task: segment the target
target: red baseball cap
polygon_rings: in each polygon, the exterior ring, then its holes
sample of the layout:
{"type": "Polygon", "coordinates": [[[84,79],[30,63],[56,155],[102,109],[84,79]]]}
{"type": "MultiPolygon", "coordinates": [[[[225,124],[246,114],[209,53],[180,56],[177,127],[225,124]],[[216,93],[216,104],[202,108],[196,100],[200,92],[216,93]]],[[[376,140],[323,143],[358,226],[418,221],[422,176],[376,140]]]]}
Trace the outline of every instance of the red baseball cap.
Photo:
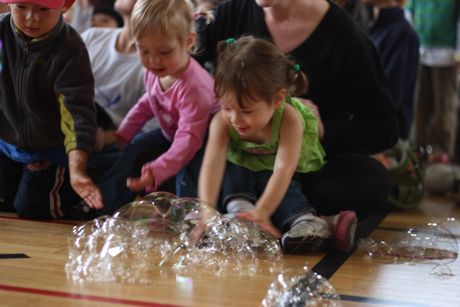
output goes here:
{"type": "Polygon", "coordinates": [[[0,2],[7,4],[14,3],[29,3],[34,4],[52,9],[55,9],[60,7],[66,4],[67,8],[71,6],[75,0],[0,0],[0,2]]]}

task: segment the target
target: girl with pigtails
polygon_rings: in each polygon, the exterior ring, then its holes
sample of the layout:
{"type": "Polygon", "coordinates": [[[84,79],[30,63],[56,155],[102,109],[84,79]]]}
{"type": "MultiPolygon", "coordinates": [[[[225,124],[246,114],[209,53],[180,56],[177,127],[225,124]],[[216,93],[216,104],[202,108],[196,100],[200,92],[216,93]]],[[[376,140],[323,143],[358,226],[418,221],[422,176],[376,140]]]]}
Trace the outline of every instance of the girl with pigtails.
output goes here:
{"type": "Polygon", "coordinates": [[[324,151],[318,138],[323,129],[316,115],[300,101],[292,97],[302,95],[308,88],[308,82],[299,65],[295,63],[272,43],[266,40],[247,36],[237,40],[229,39],[219,44],[219,54],[214,89],[222,109],[215,115],[210,125],[209,136],[200,172],[198,190],[199,198],[215,206],[221,193],[223,201],[218,206],[219,212],[233,214],[254,221],[264,229],[281,238],[281,244],[286,253],[300,253],[328,248],[334,243],[335,248],[342,251],[350,251],[353,245],[356,225],[356,214],[352,211],[343,211],[334,216],[322,217],[317,215],[314,207],[303,193],[297,174],[320,170],[324,164],[324,151]]]}

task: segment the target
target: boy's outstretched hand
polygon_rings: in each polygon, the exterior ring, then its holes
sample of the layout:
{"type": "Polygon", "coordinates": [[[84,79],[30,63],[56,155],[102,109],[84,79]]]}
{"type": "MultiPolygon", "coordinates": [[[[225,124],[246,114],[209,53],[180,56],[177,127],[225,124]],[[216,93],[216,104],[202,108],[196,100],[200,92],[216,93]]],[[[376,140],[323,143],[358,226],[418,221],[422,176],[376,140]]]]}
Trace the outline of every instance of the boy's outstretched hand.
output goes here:
{"type": "Polygon", "coordinates": [[[99,209],[103,208],[102,196],[101,192],[97,186],[86,173],[86,167],[88,158],[88,154],[86,152],[79,150],[73,150],[69,152],[69,165],[70,181],[71,185],[74,190],[87,204],[90,208],[99,209]]]}

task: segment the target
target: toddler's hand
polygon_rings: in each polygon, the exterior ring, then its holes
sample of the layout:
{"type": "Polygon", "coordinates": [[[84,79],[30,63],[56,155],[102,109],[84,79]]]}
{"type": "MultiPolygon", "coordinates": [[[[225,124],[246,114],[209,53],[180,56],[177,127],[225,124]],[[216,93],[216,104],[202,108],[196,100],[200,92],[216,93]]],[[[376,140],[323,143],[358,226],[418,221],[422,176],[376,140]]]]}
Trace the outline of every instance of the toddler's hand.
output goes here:
{"type": "Polygon", "coordinates": [[[201,239],[206,232],[210,218],[214,216],[208,208],[200,208],[199,215],[199,222],[193,230],[190,235],[190,240],[193,245],[196,245],[201,239]]]}
{"type": "Polygon", "coordinates": [[[144,191],[146,187],[154,185],[154,178],[151,174],[150,172],[143,172],[141,176],[142,177],[134,178],[128,178],[127,181],[127,187],[134,192],[137,192],[144,191]]]}
{"type": "Polygon", "coordinates": [[[270,220],[269,217],[265,217],[260,215],[257,210],[251,210],[249,211],[241,212],[237,214],[238,217],[246,219],[255,223],[263,230],[273,235],[274,237],[279,238],[281,237],[281,232],[274,226],[273,225],[270,220]]]}

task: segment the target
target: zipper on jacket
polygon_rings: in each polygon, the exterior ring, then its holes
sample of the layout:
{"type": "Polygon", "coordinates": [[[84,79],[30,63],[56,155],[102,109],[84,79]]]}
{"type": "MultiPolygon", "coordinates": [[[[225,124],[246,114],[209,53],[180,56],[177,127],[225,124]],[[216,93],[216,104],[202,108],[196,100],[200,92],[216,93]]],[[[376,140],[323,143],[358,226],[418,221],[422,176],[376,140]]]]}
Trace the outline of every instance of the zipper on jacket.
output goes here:
{"type": "Polygon", "coordinates": [[[21,142],[26,145],[30,144],[28,135],[27,122],[27,115],[24,106],[27,105],[26,99],[24,93],[26,93],[28,89],[27,88],[27,69],[30,64],[30,42],[24,42],[23,46],[23,50],[24,60],[21,64],[19,68],[18,75],[18,79],[19,89],[17,94],[18,96],[18,102],[20,113],[21,121],[22,125],[20,125],[20,130],[21,142]]]}
{"type": "Polygon", "coordinates": [[[25,59],[26,59],[25,66],[28,67],[30,63],[30,42],[24,42],[23,47],[23,51],[25,59]]]}

